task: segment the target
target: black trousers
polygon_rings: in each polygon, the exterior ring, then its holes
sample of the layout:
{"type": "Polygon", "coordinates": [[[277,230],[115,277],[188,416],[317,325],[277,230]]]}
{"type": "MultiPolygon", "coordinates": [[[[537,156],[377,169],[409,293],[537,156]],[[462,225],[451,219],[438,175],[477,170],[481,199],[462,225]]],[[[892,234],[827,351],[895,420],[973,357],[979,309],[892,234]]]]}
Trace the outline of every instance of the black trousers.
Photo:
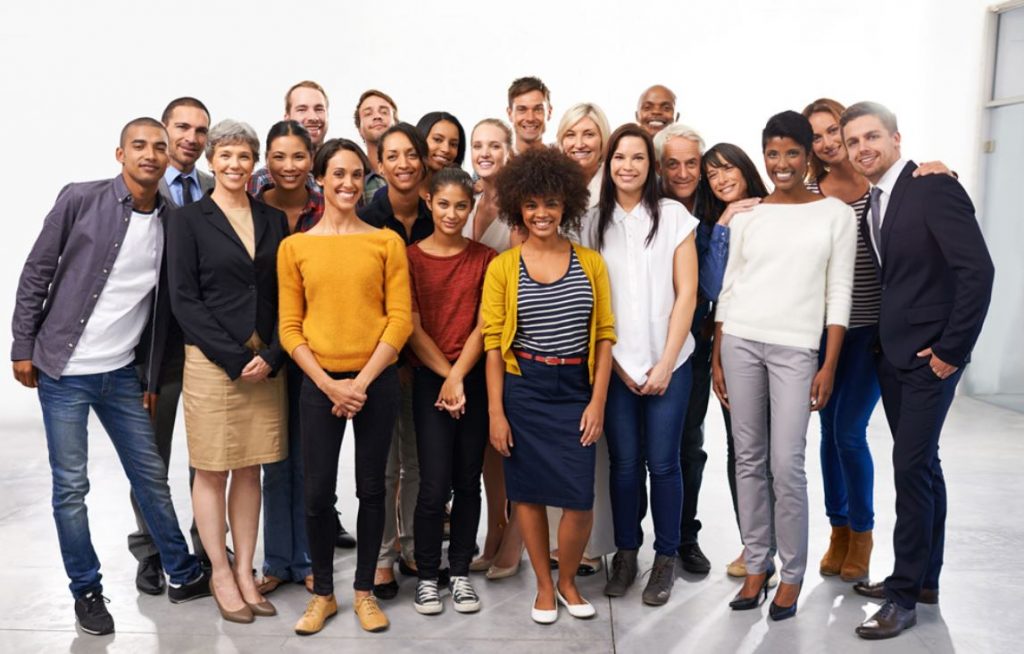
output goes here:
{"type": "Polygon", "coordinates": [[[444,379],[425,367],[416,368],[413,389],[413,409],[420,475],[420,483],[414,519],[416,565],[421,579],[437,579],[442,555],[444,508],[451,493],[452,497],[450,536],[448,555],[451,574],[455,576],[468,576],[481,512],[481,475],[484,452],[488,441],[489,420],[484,366],[482,360],[465,378],[463,384],[466,397],[466,412],[457,420],[434,406],[444,379]]]}
{"type": "MultiPolygon", "coordinates": [[[[680,460],[683,483],[683,498],[680,533],[680,545],[688,545],[697,543],[701,524],[697,517],[698,499],[705,467],[708,456],[703,448],[704,440],[704,421],[708,406],[711,388],[711,363],[712,341],[710,337],[705,338],[702,333],[696,333],[695,338],[695,349],[691,359],[693,380],[681,437],[680,460]]],[[[730,487],[735,485],[734,467],[730,487]]]]}
{"type": "Polygon", "coordinates": [[[882,354],[876,360],[884,409],[894,440],[892,456],[896,494],[896,521],[893,538],[895,561],[893,572],[884,582],[887,598],[905,608],[914,608],[921,588],[937,589],[943,560],[945,523],[947,511],[947,493],[938,451],[941,430],[963,369],[944,380],[939,379],[927,364],[911,370],[896,369],[882,354]]]}
{"type": "MultiPolygon", "coordinates": [[[[314,582],[314,592],[319,595],[333,594],[333,556],[337,530],[334,503],[337,480],[339,455],[347,420],[331,414],[332,402],[308,377],[304,377],[300,397],[300,414],[307,531],[314,582]]],[[[382,540],[385,517],[385,470],[399,402],[399,385],[395,366],[388,366],[367,389],[367,401],[354,418],[356,495],[359,500],[356,531],[358,545],[355,575],[353,586],[355,590],[372,591],[378,551],[382,540]]],[[[357,373],[330,373],[334,379],[353,378],[357,373]]]]}

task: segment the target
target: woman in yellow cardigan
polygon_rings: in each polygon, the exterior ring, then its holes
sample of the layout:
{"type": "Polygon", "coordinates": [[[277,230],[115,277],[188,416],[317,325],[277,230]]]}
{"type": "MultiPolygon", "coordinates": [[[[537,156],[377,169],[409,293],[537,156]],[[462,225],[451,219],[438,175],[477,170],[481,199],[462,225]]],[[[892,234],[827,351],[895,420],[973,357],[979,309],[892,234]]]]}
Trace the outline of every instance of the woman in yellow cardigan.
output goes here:
{"type": "Polygon", "coordinates": [[[593,444],[600,438],[611,367],[611,347],[615,337],[607,272],[600,254],[571,242],[563,235],[578,232],[580,220],[588,205],[586,181],[578,165],[562,153],[548,148],[521,153],[499,173],[497,181],[501,218],[529,234],[526,242],[499,255],[490,265],[485,279],[481,308],[485,348],[491,444],[503,456],[508,497],[513,503],[539,587],[530,615],[536,622],[547,624],[557,620],[559,602],[575,617],[588,618],[595,614],[594,607],[581,596],[575,585],[575,575],[592,527],[595,461],[593,444]],[[556,589],[549,569],[547,505],[565,509],[559,527],[559,581],[556,589]]]}
{"type": "Polygon", "coordinates": [[[305,374],[300,392],[302,448],[307,529],[314,581],[314,596],[294,629],[301,635],[320,631],[326,619],[338,612],[333,587],[333,554],[337,523],[333,506],[337,478],[338,458],[347,419],[354,421],[356,490],[359,501],[354,609],[364,630],[380,631],[389,625],[372,594],[375,567],[385,522],[385,470],[399,402],[399,384],[394,362],[412,331],[408,264],[403,239],[391,230],[373,228],[359,219],[355,211],[371,166],[359,146],[347,139],[332,139],[317,152],[313,173],[324,189],[325,211],[319,223],[308,231],[284,239],[278,253],[280,341],[305,374]]]}

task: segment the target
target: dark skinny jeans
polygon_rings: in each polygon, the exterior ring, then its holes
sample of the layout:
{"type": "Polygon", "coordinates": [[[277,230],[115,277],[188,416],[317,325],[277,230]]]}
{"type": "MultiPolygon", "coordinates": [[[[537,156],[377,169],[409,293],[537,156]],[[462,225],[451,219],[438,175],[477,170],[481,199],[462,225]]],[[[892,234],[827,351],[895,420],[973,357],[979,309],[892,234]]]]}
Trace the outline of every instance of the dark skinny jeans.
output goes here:
{"type": "Polygon", "coordinates": [[[448,554],[451,576],[468,576],[481,512],[481,475],[484,452],[488,441],[489,420],[484,366],[481,362],[465,376],[463,384],[466,397],[466,412],[458,419],[453,419],[447,411],[438,410],[434,405],[445,380],[426,367],[416,368],[413,389],[413,410],[420,474],[420,484],[414,518],[415,556],[420,579],[437,580],[441,560],[445,503],[452,492],[450,539],[448,554]]]}
{"type": "MultiPolygon", "coordinates": [[[[305,476],[304,482],[307,532],[314,579],[314,592],[319,595],[333,595],[333,559],[337,528],[334,505],[340,450],[347,420],[331,414],[332,401],[306,376],[300,393],[302,453],[305,476]]],[[[356,495],[359,500],[356,529],[357,543],[357,559],[353,588],[358,591],[372,591],[377,558],[383,534],[385,518],[385,472],[392,433],[398,410],[400,393],[396,368],[389,365],[367,389],[367,401],[354,418],[356,495]]],[[[335,379],[352,378],[358,373],[329,373],[335,379]]]]}

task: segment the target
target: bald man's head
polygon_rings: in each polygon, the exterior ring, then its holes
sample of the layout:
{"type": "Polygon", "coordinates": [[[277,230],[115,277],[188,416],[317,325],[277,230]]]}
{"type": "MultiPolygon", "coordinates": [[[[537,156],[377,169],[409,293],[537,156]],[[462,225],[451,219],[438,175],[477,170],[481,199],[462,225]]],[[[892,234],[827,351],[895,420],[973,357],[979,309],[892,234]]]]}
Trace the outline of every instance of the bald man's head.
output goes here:
{"type": "Polygon", "coordinates": [[[652,138],[667,125],[677,120],[678,116],[676,109],[676,95],[664,85],[654,85],[645,90],[638,100],[636,112],[636,121],[652,138]]]}

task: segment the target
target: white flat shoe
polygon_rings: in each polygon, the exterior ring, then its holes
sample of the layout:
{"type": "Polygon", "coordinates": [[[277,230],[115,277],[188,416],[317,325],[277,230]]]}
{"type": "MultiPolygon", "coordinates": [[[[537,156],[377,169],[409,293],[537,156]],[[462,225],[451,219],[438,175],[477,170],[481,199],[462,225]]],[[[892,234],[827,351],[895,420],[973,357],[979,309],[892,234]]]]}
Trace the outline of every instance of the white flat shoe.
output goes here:
{"type": "Polygon", "coordinates": [[[553,624],[558,619],[558,614],[557,601],[555,609],[549,610],[536,609],[536,599],[540,596],[535,596],[535,600],[531,609],[531,617],[533,621],[539,624],[553,624]]]}
{"type": "Polygon", "coordinates": [[[582,619],[593,618],[596,614],[596,610],[592,604],[585,600],[580,604],[570,604],[560,593],[556,588],[556,595],[557,601],[566,607],[572,617],[582,619]]]}

